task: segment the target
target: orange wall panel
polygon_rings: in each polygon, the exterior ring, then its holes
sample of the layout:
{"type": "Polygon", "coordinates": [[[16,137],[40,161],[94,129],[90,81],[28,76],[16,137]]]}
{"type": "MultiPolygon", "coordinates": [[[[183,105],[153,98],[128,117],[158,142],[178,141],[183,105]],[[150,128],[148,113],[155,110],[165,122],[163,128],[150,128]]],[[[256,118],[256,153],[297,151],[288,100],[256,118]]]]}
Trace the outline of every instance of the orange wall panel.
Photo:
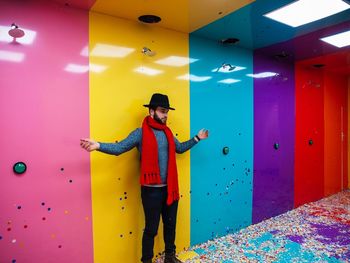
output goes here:
{"type": "Polygon", "coordinates": [[[347,188],[347,78],[345,75],[341,75],[334,73],[327,72],[324,76],[324,113],[325,125],[324,172],[324,178],[325,182],[324,189],[325,196],[329,196],[347,188]]]}

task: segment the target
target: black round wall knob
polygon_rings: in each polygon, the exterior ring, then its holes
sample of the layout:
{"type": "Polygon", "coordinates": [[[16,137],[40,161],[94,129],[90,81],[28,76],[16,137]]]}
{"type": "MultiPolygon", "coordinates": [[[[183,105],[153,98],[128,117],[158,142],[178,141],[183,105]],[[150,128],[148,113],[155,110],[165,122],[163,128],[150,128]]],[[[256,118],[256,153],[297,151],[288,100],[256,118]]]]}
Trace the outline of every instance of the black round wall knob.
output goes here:
{"type": "Polygon", "coordinates": [[[229,152],[229,147],[224,147],[222,151],[223,151],[223,154],[227,155],[229,152]]]}

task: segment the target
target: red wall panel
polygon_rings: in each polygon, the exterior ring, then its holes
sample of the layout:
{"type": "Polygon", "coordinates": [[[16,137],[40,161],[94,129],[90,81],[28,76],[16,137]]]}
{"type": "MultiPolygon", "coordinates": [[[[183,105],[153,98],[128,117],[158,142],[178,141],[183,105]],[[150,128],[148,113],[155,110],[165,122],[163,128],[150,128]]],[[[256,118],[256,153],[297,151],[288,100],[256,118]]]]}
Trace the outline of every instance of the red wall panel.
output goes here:
{"type": "Polygon", "coordinates": [[[296,62],[296,76],[295,80],[296,86],[296,126],[295,149],[295,175],[294,182],[295,186],[294,195],[294,206],[297,207],[305,203],[315,201],[323,197],[324,189],[324,112],[323,95],[324,86],[322,72],[318,69],[308,67],[296,62]]]}

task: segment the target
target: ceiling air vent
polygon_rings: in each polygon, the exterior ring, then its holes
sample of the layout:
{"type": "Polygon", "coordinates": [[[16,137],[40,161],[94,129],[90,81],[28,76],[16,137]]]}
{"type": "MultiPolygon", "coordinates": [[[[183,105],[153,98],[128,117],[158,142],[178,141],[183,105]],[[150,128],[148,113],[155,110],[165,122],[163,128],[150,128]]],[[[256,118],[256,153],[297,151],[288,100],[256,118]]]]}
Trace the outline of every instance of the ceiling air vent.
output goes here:
{"type": "Polygon", "coordinates": [[[143,15],[138,17],[139,21],[146,23],[157,23],[161,21],[161,18],[155,15],[143,15]]]}
{"type": "Polygon", "coordinates": [[[231,45],[235,44],[239,42],[239,39],[235,38],[228,38],[220,40],[220,44],[221,43],[225,45],[231,45]]]}

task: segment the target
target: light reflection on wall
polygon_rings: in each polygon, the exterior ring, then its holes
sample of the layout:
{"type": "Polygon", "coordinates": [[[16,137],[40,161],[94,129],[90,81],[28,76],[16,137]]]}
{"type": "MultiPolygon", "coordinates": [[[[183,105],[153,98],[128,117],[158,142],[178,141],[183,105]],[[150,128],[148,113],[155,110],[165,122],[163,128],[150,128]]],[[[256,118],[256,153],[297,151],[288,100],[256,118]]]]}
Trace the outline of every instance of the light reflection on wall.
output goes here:
{"type": "Polygon", "coordinates": [[[100,73],[104,71],[107,67],[106,66],[94,64],[90,63],[90,65],[82,65],[71,63],[64,68],[65,71],[73,73],[85,73],[89,71],[90,69],[90,72],[100,73]]]}
{"type": "Polygon", "coordinates": [[[178,67],[184,66],[191,63],[198,61],[198,59],[189,58],[187,57],[174,56],[170,56],[156,61],[155,62],[155,63],[163,65],[173,66],[178,67]]]}
{"type": "Polygon", "coordinates": [[[80,53],[81,56],[88,57],[89,55],[89,50],[88,46],[85,46],[80,53]]]}
{"type": "Polygon", "coordinates": [[[262,73],[252,74],[246,74],[246,76],[254,78],[264,78],[278,76],[278,73],[274,72],[260,72],[262,73]]]}
{"type": "MultiPolygon", "coordinates": [[[[99,43],[95,45],[90,54],[92,56],[101,57],[120,58],[126,57],[126,56],[135,51],[135,49],[133,48],[124,47],[115,45],[101,44],[99,43]]],[[[84,51],[86,52],[87,51],[83,50],[84,51]]]]}
{"type": "Polygon", "coordinates": [[[163,71],[161,70],[159,70],[143,66],[139,67],[138,67],[134,69],[134,73],[135,72],[151,76],[153,76],[163,73],[163,71]]]}
{"type": "Polygon", "coordinates": [[[22,62],[24,60],[25,56],[23,53],[10,51],[0,50],[0,60],[8,61],[13,62],[22,62]]]}
{"type": "Polygon", "coordinates": [[[107,68],[107,66],[101,65],[91,63],[90,62],[89,67],[90,72],[100,73],[106,70],[107,68]]]}
{"type": "Polygon", "coordinates": [[[64,70],[69,72],[76,73],[84,73],[88,72],[89,68],[88,65],[83,65],[73,64],[71,63],[67,65],[64,70]]]}
{"type": "Polygon", "coordinates": [[[198,76],[191,74],[184,74],[186,75],[178,76],[177,79],[184,80],[189,80],[195,82],[203,82],[208,80],[212,78],[213,77],[207,76],[198,76]]]}
{"type": "Polygon", "coordinates": [[[228,84],[232,84],[238,82],[242,81],[241,80],[229,78],[226,79],[224,79],[217,82],[219,83],[228,84]]]}

